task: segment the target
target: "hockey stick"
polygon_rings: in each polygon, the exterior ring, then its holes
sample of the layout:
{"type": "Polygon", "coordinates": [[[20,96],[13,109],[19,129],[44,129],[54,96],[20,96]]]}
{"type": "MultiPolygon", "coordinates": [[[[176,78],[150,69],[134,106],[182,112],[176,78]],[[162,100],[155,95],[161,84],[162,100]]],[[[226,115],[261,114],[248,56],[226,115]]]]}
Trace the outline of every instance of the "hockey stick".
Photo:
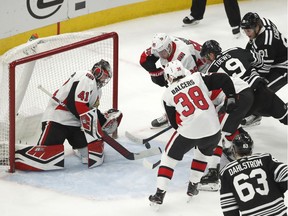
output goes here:
{"type": "Polygon", "coordinates": [[[150,141],[164,133],[172,128],[172,126],[171,125],[166,128],[151,136],[147,138],[143,139],[137,137],[127,131],[125,132],[125,136],[130,140],[138,144],[143,144],[147,147],[145,148],[150,148],[150,146],[149,141],[150,141]]]}
{"type": "Polygon", "coordinates": [[[150,162],[144,158],[143,161],[143,166],[149,169],[153,169],[157,167],[159,164],[160,166],[161,160],[156,161],[158,162],[152,163],[150,162]]]}
{"type": "MultiPolygon", "coordinates": [[[[106,133],[104,132],[103,140],[114,149],[124,157],[129,160],[135,160],[156,155],[163,153],[162,152],[160,147],[151,149],[149,149],[136,153],[131,152],[122,145],[115,140],[106,133]]],[[[44,88],[43,86],[39,85],[38,88],[54,100],[60,105],[64,107],[69,110],[66,105],[44,88]]]]}

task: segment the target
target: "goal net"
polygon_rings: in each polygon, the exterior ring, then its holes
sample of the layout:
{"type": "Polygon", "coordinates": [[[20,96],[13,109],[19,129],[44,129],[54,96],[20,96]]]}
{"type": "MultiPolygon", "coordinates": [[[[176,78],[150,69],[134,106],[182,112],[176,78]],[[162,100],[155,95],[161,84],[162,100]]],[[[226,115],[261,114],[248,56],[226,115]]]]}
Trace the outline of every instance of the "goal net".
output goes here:
{"type": "Polygon", "coordinates": [[[105,86],[104,85],[99,110],[104,111],[113,108],[118,108],[118,97],[117,93],[118,85],[118,35],[114,32],[108,33],[80,32],[35,39],[12,49],[7,52],[0,57],[0,95],[0,167],[14,173],[15,151],[18,146],[29,145],[36,145],[41,132],[41,119],[44,111],[50,98],[38,88],[39,84],[53,94],[72,74],[78,70],[90,70],[96,62],[105,59],[110,63],[113,72],[111,81],[105,86]]]}

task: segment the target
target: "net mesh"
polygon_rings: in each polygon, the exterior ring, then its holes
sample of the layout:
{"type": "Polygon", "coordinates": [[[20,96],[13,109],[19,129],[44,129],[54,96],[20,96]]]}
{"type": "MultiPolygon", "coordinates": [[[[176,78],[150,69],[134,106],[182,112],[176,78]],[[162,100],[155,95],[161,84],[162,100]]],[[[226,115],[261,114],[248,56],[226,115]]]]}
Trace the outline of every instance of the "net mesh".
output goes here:
{"type": "MultiPolygon", "coordinates": [[[[32,58],[37,54],[57,49],[57,54],[38,59],[22,64],[16,66],[15,71],[15,103],[11,104],[15,106],[16,116],[16,139],[17,143],[24,143],[35,146],[37,142],[36,137],[40,134],[41,126],[41,118],[50,98],[37,87],[41,85],[50,92],[54,93],[72,74],[78,70],[90,70],[97,61],[104,59],[108,61],[111,65],[113,73],[116,73],[113,67],[114,63],[114,57],[113,38],[109,37],[94,43],[85,45],[63,52],[62,48],[66,46],[73,46],[74,43],[100,36],[102,38],[105,33],[85,32],[80,33],[74,33],[66,34],[44,38],[39,38],[28,42],[12,49],[6,53],[1,57],[0,80],[1,84],[0,89],[1,94],[0,101],[0,166],[9,166],[9,138],[10,134],[9,127],[9,76],[11,76],[9,69],[9,63],[29,56],[32,58]]],[[[112,79],[104,88],[99,109],[104,111],[113,107],[113,85],[115,81],[113,78],[116,74],[112,74],[112,79]]]]}

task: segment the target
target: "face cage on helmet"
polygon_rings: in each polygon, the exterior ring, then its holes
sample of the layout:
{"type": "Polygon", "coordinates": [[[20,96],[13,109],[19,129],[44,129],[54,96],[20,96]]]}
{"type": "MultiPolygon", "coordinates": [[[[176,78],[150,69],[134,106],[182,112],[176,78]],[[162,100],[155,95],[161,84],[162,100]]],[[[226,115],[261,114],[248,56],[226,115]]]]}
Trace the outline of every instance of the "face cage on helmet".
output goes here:
{"type": "Polygon", "coordinates": [[[101,69],[101,73],[96,77],[95,77],[98,88],[102,88],[103,87],[110,81],[111,77],[108,71],[104,70],[101,69]],[[106,78],[103,78],[103,76],[106,76],[106,78]]]}

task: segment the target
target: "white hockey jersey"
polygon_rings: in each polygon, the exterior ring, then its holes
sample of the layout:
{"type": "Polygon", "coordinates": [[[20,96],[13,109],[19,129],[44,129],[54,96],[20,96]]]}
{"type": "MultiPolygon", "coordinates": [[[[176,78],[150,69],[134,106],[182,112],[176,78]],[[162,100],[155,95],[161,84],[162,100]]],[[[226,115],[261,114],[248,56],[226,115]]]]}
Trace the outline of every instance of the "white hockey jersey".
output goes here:
{"type": "Polygon", "coordinates": [[[71,75],[71,77],[55,92],[53,96],[65,104],[65,107],[56,102],[54,99],[50,99],[47,107],[44,113],[42,121],[53,121],[59,123],[63,125],[74,126],[80,126],[81,124],[79,119],[79,115],[88,111],[93,108],[96,102],[100,100],[101,94],[101,89],[98,89],[96,83],[94,75],[90,71],[85,70],[81,71],[78,71],[71,75]]]}
{"type": "Polygon", "coordinates": [[[220,125],[217,113],[213,104],[209,96],[209,91],[207,87],[204,82],[200,73],[194,73],[181,79],[177,82],[172,83],[165,91],[163,97],[163,101],[167,106],[171,107],[175,107],[176,113],[176,119],[178,126],[177,131],[183,136],[187,138],[193,139],[197,139],[208,136],[216,134],[220,129],[220,125]]]}
{"type": "Polygon", "coordinates": [[[208,64],[205,63],[203,58],[201,58],[200,53],[201,47],[199,47],[199,50],[196,50],[192,43],[190,44],[185,43],[184,41],[176,37],[171,37],[171,38],[173,42],[172,47],[173,45],[173,50],[171,56],[167,59],[160,58],[160,62],[164,67],[167,63],[175,60],[179,60],[185,68],[189,70],[191,73],[204,70],[204,68],[208,67],[208,64]]]}

